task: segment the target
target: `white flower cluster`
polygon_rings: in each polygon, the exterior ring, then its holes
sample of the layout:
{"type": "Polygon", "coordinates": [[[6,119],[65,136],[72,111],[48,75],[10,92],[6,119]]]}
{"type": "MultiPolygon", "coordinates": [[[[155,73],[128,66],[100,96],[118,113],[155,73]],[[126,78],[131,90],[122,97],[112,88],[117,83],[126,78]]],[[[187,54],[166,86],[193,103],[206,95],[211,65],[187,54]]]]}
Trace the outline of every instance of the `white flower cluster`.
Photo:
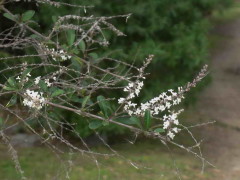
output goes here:
{"type": "MultiPolygon", "coordinates": [[[[35,78],[34,82],[36,86],[37,85],[38,85],[41,79],[41,76],[37,76],[39,77],[35,78]]],[[[44,82],[46,83],[47,87],[50,87],[53,83],[50,82],[50,79],[45,79],[44,82]]],[[[58,79],[54,76],[52,79],[55,81],[58,79]]]]}
{"type": "MultiPolygon", "coordinates": [[[[183,91],[182,87],[179,87],[177,92],[176,92],[172,89],[171,89],[166,92],[161,93],[160,95],[146,102],[139,105],[131,101],[133,98],[138,96],[143,86],[143,82],[138,80],[134,83],[129,83],[124,89],[124,91],[129,93],[129,95],[125,98],[122,97],[118,99],[118,103],[124,105],[123,108],[130,116],[137,115],[135,116],[143,117],[146,111],[146,110],[150,110],[151,116],[155,116],[166,110],[169,110],[173,105],[177,105],[181,102],[184,97],[183,95],[183,91]]],[[[176,113],[170,113],[170,115],[164,115],[163,118],[163,129],[167,129],[167,136],[173,139],[175,135],[180,130],[176,127],[173,127],[174,124],[176,126],[180,124],[177,118],[177,117],[182,111],[182,110],[176,113]]]]}
{"type": "Polygon", "coordinates": [[[140,90],[141,90],[143,86],[143,82],[141,81],[135,81],[137,82],[133,83],[132,82],[128,84],[129,85],[124,88],[125,93],[126,92],[129,92],[129,96],[128,94],[127,98],[120,98],[118,99],[118,103],[120,104],[124,103],[125,105],[124,104],[124,109],[131,117],[131,115],[135,115],[136,114],[133,109],[135,109],[137,105],[136,103],[131,103],[133,102],[129,101],[135,97],[139,96],[140,90]]]}
{"type": "Polygon", "coordinates": [[[68,55],[64,50],[60,50],[58,51],[53,48],[49,49],[50,48],[46,47],[47,51],[49,52],[52,57],[54,61],[56,61],[56,57],[60,57],[61,59],[61,61],[65,61],[69,59],[71,59],[72,56],[68,55]]]}
{"type": "Polygon", "coordinates": [[[127,98],[119,98],[118,101],[119,104],[125,104],[124,109],[130,116],[135,115],[140,116],[144,116],[145,110],[149,110],[152,116],[154,115],[158,115],[159,113],[171,108],[172,105],[176,105],[179,104],[184,97],[181,92],[182,92],[182,87],[178,88],[178,93],[173,91],[172,89],[171,89],[166,92],[161,93],[158,97],[155,97],[149,101],[145,103],[141,103],[141,105],[137,107],[136,108],[137,104],[130,101],[135,97],[138,96],[143,86],[143,82],[142,81],[138,81],[135,83],[129,83],[128,86],[124,88],[125,93],[126,92],[130,92],[127,98]]]}
{"type": "Polygon", "coordinates": [[[176,112],[172,112],[172,113],[168,115],[164,115],[163,118],[163,129],[165,129],[169,132],[167,132],[167,136],[171,138],[172,139],[176,136],[174,135],[180,131],[180,129],[176,127],[177,126],[179,125],[178,116],[182,111],[183,113],[183,109],[175,113],[176,112]],[[172,126],[174,126],[175,124],[175,127],[172,126]]]}
{"type": "Polygon", "coordinates": [[[46,100],[45,99],[43,96],[43,94],[44,93],[40,92],[41,93],[29,90],[26,90],[26,92],[24,94],[25,97],[23,101],[24,106],[29,106],[27,107],[33,108],[39,110],[44,106],[46,100]]]}

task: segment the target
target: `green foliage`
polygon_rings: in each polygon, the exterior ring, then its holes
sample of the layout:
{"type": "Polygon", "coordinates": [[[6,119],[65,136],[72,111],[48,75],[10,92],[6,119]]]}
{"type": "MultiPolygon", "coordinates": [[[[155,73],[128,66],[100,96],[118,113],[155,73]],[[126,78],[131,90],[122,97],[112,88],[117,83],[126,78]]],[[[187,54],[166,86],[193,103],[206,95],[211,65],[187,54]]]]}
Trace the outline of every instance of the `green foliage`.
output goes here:
{"type": "Polygon", "coordinates": [[[111,107],[109,103],[105,98],[106,97],[101,96],[98,96],[97,99],[99,106],[102,112],[106,118],[109,118],[110,114],[111,116],[112,111],[111,107]]]}
{"type": "Polygon", "coordinates": [[[161,128],[156,128],[154,131],[154,132],[161,133],[165,132],[165,130],[161,128]]]}
{"type": "Polygon", "coordinates": [[[9,107],[15,105],[17,102],[17,95],[13,95],[7,104],[6,107],[9,107]]]}
{"type": "Polygon", "coordinates": [[[147,130],[150,128],[151,124],[151,114],[149,110],[146,110],[145,113],[144,117],[145,127],[147,130]]]}
{"type": "Polygon", "coordinates": [[[6,13],[4,13],[3,16],[9,19],[15,21],[13,20],[17,17],[10,15],[12,14],[6,13]]]}
{"type": "Polygon", "coordinates": [[[67,41],[70,47],[71,46],[72,46],[75,39],[75,31],[73,30],[68,30],[67,33],[67,41]]]}
{"type": "Polygon", "coordinates": [[[26,22],[24,21],[28,21],[34,16],[35,12],[36,11],[31,10],[26,11],[25,13],[23,13],[22,17],[22,21],[26,22]]]}
{"type": "Polygon", "coordinates": [[[95,120],[89,123],[89,128],[92,129],[96,129],[102,126],[102,122],[99,120],[95,120]]]}
{"type": "MultiPolygon", "coordinates": [[[[110,54],[114,58],[128,61],[130,63],[136,63],[140,66],[145,58],[150,54],[155,54],[155,59],[148,69],[151,73],[147,78],[145,90],[141,95],[144,100],[156,95],[170,87],[173,88],[182,85],[191,80],[193,76],[208,59],[208,31],[211,26],[208,18],[214,10],[223,8],[230,4],[231,0],[154,0],[150,1],[140,0],[117,1],[109,0],[97,0],[89,1],[85,0],[77,2],[74,0],[69,0],[68,3],[78,3],[82,5],[95,5],[94,9],[87,9],[87,14],[104,16],[133,13],[127,22],[123,19],[114,20],[113,24],[128,36],[119,38],[115,34],[103,31],[105,37],[110,39],[111,46],[94,51],[88,51],[88,46],[87,42],[81,41],[78,46],[72,49],[68,49],[67,44],[71,47],[76,36],[76,31],[68,31],[63,36],[59,38],[59,41],[65,41],[64,47],[74,53],[79,55],[79,58],[75,57],[71,58],[71,64],[74,69],[80,72],[82,68],[81,57],[87,54],[91,63],[95,63],[99,57],[110,54]]],[[[58,8],[51,6],[45,6],[39,9],[38,15],[34,15],[35,11],[27,10],[23,7],[17,7],[17,12],[22,14],[22,22],[31,20],[33,17],[39,24],[43,32],[53,25],[59,15],[74,14],[74,12],[79,15],[79,9],[74,10],[66,6],[62,6],[58,8]]],[[[84,118],[68,113],[68,121],[76,123],[76,129],[82,136],[87,136],[92,133],[89,128],[94,129],[96,127],[101,131],[109,132],[115,134],[124,132],[124,130],[115,126],[104,126],[109,122],[100,122],[101,126],[97,127],[93,120],[89,120],[90,124],[84,118]]],[[[130,124],[149,129],[151,124],[151,118],[146,111],[143,124],[136,117],[117,119],[115,120],[126,124],[130,124]]],[[[112,108],[104,97],[97,95],[98,105],[96,109],[102,115],[107,118],[111,117],[112,108]]],[[[83,93],[82,98],[75,98],[76,103],[81,103],[81,107],[84,109],[85,105],[90,102],[90,96],[83,93]]],[[[19,15],[14,15],[14,17],[6,13],[0,20],[3,23],[8,19],[18,18],[19,15]]],[[[11,79],[8,86],[3,87],[7,90],[16,90],[11,79]]],[[[52,93],[52,96],[57,96],[65,92],[59,89],[52,93]]],[[[108,97],[113,97],[117,98],[120,94],[117,90],[115,94],[108,92],[108,97]]],[[[46,84],[41,80],[39,84],[43,91],[47,90],[46,84]]],[[[156,128],[154,132],[162,132],[162,128],[156,128]]],[[[80,9],[80,15],[84,16],[84,11],[80,9]]],[[[5,64],[0,69],[5,68],[5,64]]],[[[28,69],[23,75],[27,74],[28,69]]],[[[36,7],[27,7],[31,9],[36,7]]],[[[107,92],[102,92],[103,95],[107,92]]]]}
{"type": "Polygon", "coordinates": [[[51,97],[55,97],[65,93],[64,90],[56,88],[52,94],[51,97]]]}
{"type": "Polygon", "coordinates": [[[7,81],[7,83],[3,88],[3,89],[8,91],[17,90],[17,86],[16,81],[12,78],[14,77],[10,77],[7,81]]]}
{"type": "Polygon", "coordinates": [[[85,41],[80,41],[79,45],[78,45],[80,49],[80,50],[84,52],[86,48],[86,46],[84,42],[85,41]]]}
{"type": "Polygon", "coordinates": [[[154,54],[155,56],[153,63],[150,66],[148,71],[152,74],[147,78],[152,80],[147,82],[147,91],[145,91],[143,97],[147,99],[170,87],[176,87],[180,85],[184,85],[187,81],[190,81],[195,74],[208,59],[208,31],[211,26],[208,18],[215,9],[220,9],[230,4],[231,1],[219,0],[208,1],[204,0],[194,1],[196,0],[176,0],[172,1],[166,0],[154,0],[150,2],[149,1],[139,0],[136,4],[136,0],[131,0],[124,2],[107,0],[95,0],[96,4],[95,13],[107,15],[111,15],[132,13],[132,14],[127,23],[125,21],[117,20],[116,23],[117,27],[127,35],[126,38],[120,38],[113,34],[106,34],[106,36],[111,38],[111,46],[112,50],[120,49],[121,52],[111,54],[118,59],[125,59],[131,63],[134,61],[140,65],[144,59],[149,54],[154,54]]]}

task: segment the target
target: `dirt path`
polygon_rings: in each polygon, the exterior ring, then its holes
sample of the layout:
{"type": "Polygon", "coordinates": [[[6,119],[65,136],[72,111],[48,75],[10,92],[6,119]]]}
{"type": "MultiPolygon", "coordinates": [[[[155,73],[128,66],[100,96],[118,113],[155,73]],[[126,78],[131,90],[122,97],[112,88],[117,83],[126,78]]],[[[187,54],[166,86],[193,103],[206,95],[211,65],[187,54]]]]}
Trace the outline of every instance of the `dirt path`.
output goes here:
{"type": "Polygon", "coordinates": [[[212,59],[210,71],[212,78],[212,82],[209,87],[205,89],[199,99],[196,115],[204,121],[213,120],[218,121],[215,125],[206,127],[202,135],[205,139],[204,151],[209,160],[215,164],[218,168],[216,171],[217,180],[240,180],[240,19],[238,19],[226,24],[219,25],[214,31],[221,39],[212,54],[212,59]]]}

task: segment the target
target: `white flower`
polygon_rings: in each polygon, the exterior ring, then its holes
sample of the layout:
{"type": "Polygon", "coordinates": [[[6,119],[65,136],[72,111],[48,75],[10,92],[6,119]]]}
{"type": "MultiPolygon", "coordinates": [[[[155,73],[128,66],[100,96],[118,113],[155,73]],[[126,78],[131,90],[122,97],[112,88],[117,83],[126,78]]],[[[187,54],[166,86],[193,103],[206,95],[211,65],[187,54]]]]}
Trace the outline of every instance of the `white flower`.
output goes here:
{"type": "Polygon", "coordinates": [[[49,87],[53,84],[49,82],[49,79],[45,79],[45,84],[46,82],[48,88],[49,87]]]}
{"type": "Polygon", "coordinates": [[[129,83],[128,86],[130,88],[134,86],[134,84],[133,83],[129,83]]]}
{"type": "Polygon", "coordinates": [[[140,115],[142,111],[138,108],[135,113],[136,115],[140,115]]]}
{"type": "Polygon", "coordinates": [[[133,115],[134,112],[130,110],[129,109],[128,113],[130,116],[133,115]]]}
{"type": "Polygon", "coordinates": [[[119,104],[123,103],[125,100],[125,98],[119,98],[118,101],[119,104]]]}
{"type": "Polygon", "coordinates": [[[169,125],[170,127],[170,122],[169,121],[165,121],[163,125],[163,129],[168,129],[169,125]]]}
{"type": "Polygon", "coordinates": [[[176,133],[180,132],[178,131],[180,130],[176,127],[172,128],[172,130],[176,133]]]}
{"type": "Polygon", "coordinates": [[[41,78],[41,76],[37,76],[39,77],[35,78],[35,82],[34,80],[35,85],[39,84],[39,82],[41,78]]]}
{"type": "Polygon", "coordinates": [[[172,140],[175,136],[175,134],[173,132],[169,131],[167,134],[167,136],[171,138],[172,140]]]}
{"type": "Polygon", "coordinates": [[[67,57],[64,55],[62,56],[61,57],[63,61],[67,60],[67,57]]]}
{"type": "Polygon", "coordinates": [[[145,103],[143,104],[142,102],[141,106],[141,110],[145,112],[148,108],[149,110],[149,103],[145,103]]]}
{"type": "Polygon", "coordinates": [[[129,95],[129,99],[131,99],[135,97],[134,93],[130,93],[129,95]]]}
{"type": "Polygon", "coordinates": [[[19,83],[21,79],[18,75],[16,79],[16,81],[17,79],[19,83]]]}
{"type": "Polygon", "coordinates": [[[140,89],[136,89],[135,92],[137,96],[139,95],[140,91],[140,89]]]}
{"type": "Polygon", "coordinates": [[[143,87],[143,81],[141,81],[140,83],[139,81],[139,86],[142,87],[143,87]]]}
{"type": "Polygon", "coordinates": [[[179,125],[179,121],[177,119],[172,122],[176,125],[179,125]]]}

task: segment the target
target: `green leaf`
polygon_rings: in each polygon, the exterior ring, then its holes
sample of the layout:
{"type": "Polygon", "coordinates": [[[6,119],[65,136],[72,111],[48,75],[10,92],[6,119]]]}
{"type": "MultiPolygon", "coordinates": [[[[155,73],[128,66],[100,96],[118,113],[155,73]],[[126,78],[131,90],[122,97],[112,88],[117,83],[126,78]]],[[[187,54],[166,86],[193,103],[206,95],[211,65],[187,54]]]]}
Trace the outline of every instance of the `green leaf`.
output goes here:
{"type": "Polygon", "coordinates": [[[31,72],[32,70],[33,69],[29,68],[25,70],[24,70],[21,76],[23,78],[24,78],[28,75],[27,74],[31,72]]]}
{"type": "Polygon", "coordinates": [[[46,91],[47,89],[47,84],[42,80],[39,81],[39,85],[41,89],[41,90],[46,91]]]}
{"type": "Polygon", "coordinates": [[[28,82],[24,84],[24,88],[28,89],[29,88],[33,86],[34,84],[34,82],[28,82]]]}
{"type": "Polygon", "coordinates": [[[102,122],[103,127],[104,126],[108,126],[109,125],[109,121],[106,120],[102,122]]]}
{"type": "Polygon", "coordinates": [[[22,21],[24,21],[24,22],[29,20],[34,16],[35,12],[36,11],[30,10],[26,11],[26,12],[22,14],[22,21]]]}
{"type": "Polygon", "coordinates": [[[52,16],[52,21],[55,23],[57,20],[57,16],[52,16]]]}
{"type": "Polygon", "coordinates": [[[40,36],[35,34],[31,34],[33,35],[30,35],[31,38],[36,39],[40,38],[40,36]]]}
{"type": "Polygon", "coordinates": [[[93,58],[94,60],[98,59],[98,55],[95,53],[89,53],[89,56],[93,58]]]}
{"type": "Polygon", "coordinates": [[[77,59],[76,61],[75,57],[71,58],[72,65],[71,63],[72,68],[73,68],[78,71],[82,70],[81,69],[81,64],[77,59]]]}
{"type": "Polygon", "coordinates": [[[141,122],[137,117],[133,116],[132,117],[128,118],[130,117],[121,117],[114,120],[124,124],[131,125],[136,125],[140,128],[143,129],[142,126],[141,122]]]}
{"type": "Polygon", "coordinates": [[[75,31],[73,30],[68,30],[67,33],[67,40],[69,45],[72,46],[75,40],[75,31]]]}
{"type": "Polygon", "coordinates": [[[116,121],[124,124],[133,125],[135,124],[135,121],[132,121],[131,118],[125,117],[122,117],[114,119],[116,121]]]}
{"type": "Polygon", "coordinates": [[[135,124],[142,129],[143,128],[141,122],[137,117],[134,116],[130,118],[130,122],[131,121],[135,124]]]}
{"type": "Polygon", "coordinates": [[[149,110],[147,110],[145,111],[144,120],[146,129],[149,129],[151,125],[151,114],[149,110]]]}
{"type": "Polygon", "coordinates": [[[161,133],[165,132],[165,130],[161,128],[158,128],[153,131],[157,133],[161,133]]]}
{"type": "Polygon", "coordinates": [[[7,104],[6,107],[8,107],[12,106],[17,103],[17,95],[13,95],[7,104]]]}
{"type": "Polygon", "coordinates": [[[97,97],[97,100],[100,108],[106,118],[108,118],[112,111],[111,112],[111,108],[110,105],[108,101],[106,101],[105,97],[100,95],[100,96],[97,97]]]}
{"type": "Polygon", "coordinates": [[[52,94],[51,97],[60,96],[58,95],[64,94],[64,90],[60,89],[55,90],[52,94]]]}
{"type": "Polygon", "coordinates": [[[99,120],[95,120],[89,123],[89,128],[92,129],[96,129],[102,126],[102,122],[99,120]]]}
{"type": "Polygon", "coordinates": [[[8,82],[8,84],[12,87],[16,87],[16,82],[13,77],[11,77],[7,80],[8,82]]]}
{"type": "Polygon", "coordinates": [[[90,97],[89,95],[87,96],[85,96],[82,101],[82,108],[84,108],[88,101],[89,101],[90,97]]]}
{"type": "Polygon", "coordinates": [[[86,47],[85,43],[82,39],[82,41],[80,41],[79,45],[78,45],[81,51],[85,51],[86,47]]]}
{"type": "Polygon", "coordinates": [[[4,13],[3,16],[9,19],[14,21],[15,20],[15,16],[12,16],[12,15],[8,13],[4,13]]]}
{"type": "Polygon", "coordinates": [[[75,48],[70,51],[70,52],[74,54],[79,54],[79,50],[76,48],[75,48]]]}
{"type": "Polygon", "coordinates": [[[3,89],[9,91],[16,90],[16,89],[11,87],[5,86],[4,85],[3,89]]]}

